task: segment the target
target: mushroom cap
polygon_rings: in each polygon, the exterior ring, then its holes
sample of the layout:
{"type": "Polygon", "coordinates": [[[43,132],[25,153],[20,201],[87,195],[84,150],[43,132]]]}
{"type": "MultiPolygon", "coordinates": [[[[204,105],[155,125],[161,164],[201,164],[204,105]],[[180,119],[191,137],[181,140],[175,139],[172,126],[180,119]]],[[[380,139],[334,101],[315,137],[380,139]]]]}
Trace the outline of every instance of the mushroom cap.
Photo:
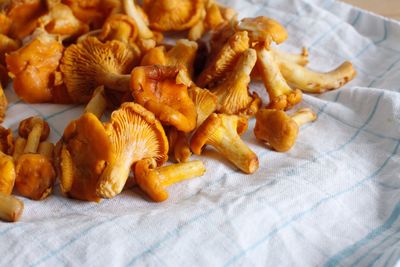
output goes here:
{"type": "Polygon", "coordinates": [[[243,31],[236,33],[228,39],[228,40],[225,44],[216,55],[217,56],[213,57],[209,63],[199,76],[197,80],[197,85],[201,87],[205,87],[217,81],[221,82],[234,68],[241,54],[249,48],[249,40],[247,32],[243,31]]]}
{"type": "Polygon", "coordinates": [[[2,25],[2,27],[0,29],[0,34],[8,35],[9,32],[11,27],[12,22],[10,18],[6,16],[6,15],[0,8],[0,25],[2,25]]]}
{"type": "Polygon", "coordinates": [[[194,86],[189,88],[188,93],[195,105],[197,114],[197,122],[196,124],[198,128],[207,118],[210,115],[217,109],[218,101],[218,97],[210,91],[209,90],[200,88],[196,86],[194,86]]]}
{"type": "Polygon", "coordinates": [[[103,41],[117,40],[126,43],[130,42],[134,43],[138,35],[138,30],[134,20],[130,17],[126,15],[120,14],[114,14],[109,16],[103,25],[102,30],[98,38],[103,41]]]}
{"type": "Polygon", "coordinates": [[[63,74],[65,83],[69,94],[73,101],[79,103],[85,103],[89,101],[94,91],[99,85],[103,85],[97,80],[110,73],[119,75],[129,73],[132,69],[135,59],[133,54],[126,44],[115,40],[107,42],[103,44],[96,37],[88,37],[80,43],[69,46],[65,51],[61,63],[60,69],[63,74]]]}
{"type": "Polygon", "coordinates": [[[4,194],[9,195],[11,194],[13,189],[16,177],[15,168],[13,158],[1,152],[0,153],[0,192],[4,194]]]}
{"type": "Polygon", "coordinates": [[[194,154],[200,155],[202,149],[206,144],[210,137],[216,133],[221,131],[221,129],[225,129],[227,133],[228,132],[234,131],[239,135],[243,134],[247,130],[248,126],[248,121],[245,117],[234,115],[219,114],[213,113],[204,121],[196,131],[192,137],[190,144],[191,148],[194,154]]]}
{"type": "Polygon", "coordinates": [[[154,169],[155,167],[151,160],[141,160],[135,164],[134,169],[134,173],[136,182],[139,187],[147,194],[148,194],[151,199],[157,202],[161,202],[166,200],[169,196],[168,192],[163,185],[160,178],[160,174],[154,169]]]}
{"type": "Polygon", "coordinates": [[[3,122],[5,117],[6,112],[8,104],[8,102],[3,90],[1,83],[0,84],[0,122],[3,122]]]}
{"type": "Polygon", "coordinates": [[[285,28],[277,21],[273,19],[261,16],[254,18],[246,18],[241,20],[237,26],[237,30],[244,31],[248,31],[250,40],[253,43],[265,43],[268,47],[272,41],[278,44],[282,43],[288,38],[288,34],[285,28]]]}
{"type": "Polygon", "coordinates": [[[191,27],[200,19],[202,10],[204,6],[204,0],[143,0],[143,7],[149,18],[150,23],[150,27],[156,30],[161,31],[176,31],[189,29],[191,27]]]}
{"type": "Polygon", "coordinates": [[[100,200],[96,194],[96,186],[99,178],[108,162],[112,162],[115,157],[112,149],[112,145],[105,129],[101,121],[94,115],[90,113],[86,113],[76,120],[71,122],[64,131],[60,165],[61,173],[60,178],[62,191],[72,198],[91,201],[98,201],[100,200]]]}
{"type": "Polygon", "coordinates": [[[4,8],[6,14],[10,19],[12,23],[10,27],[9,32],[10,37],[19,39],[21,40],[29,35],[36,29],[37,25],[37,21],[39,17],[45,14],[46,10],[45,1],[39,0],[22,0],[18,1],[7,1],[4,8]]]}
{"type": "Polygon", "coordinates": [[[158,46],[148,50],[144,55],[142,59],[140,64],[141,66],[160,65],[167,65],[166,50],[165,46],[158,46]]]}
{"type": "Polygon", "coordinates": [[[7,129],[1,126],[0,127],[0,151],[8,155],[12,155],[14,151],[14,144],[13,133],[11,129],[7,129]]]}
{"type": "Polygon", "coordinates": [[[168,141],[161,123],[155,118],[154,114],[150,112],[140,105],[128,102],[121,105],[120,108],[112,113],[110,123],[105,124],[107,133],[112,145],[113,152],[116,156],[115,160],[111,163],[109,163],[100,178],[97,189],[97,194],[102,197],[110,198],[121,192],[125,183],[128,178],[131,167],[134,163],[145,158],[154,159],[157,165],[162,165],[168,158],[168,141]]]}
{"type": "Polygon", "coordinates": [[[296,122],[282,110],[264,109],[260,109],[256,116],[256,124],[254,129],[254,133],[257,139],[261,140],[268,143],[271,147],[277,151],[282,152],[288,151],[294,144],[296,140],[298,134],[299,128],[296,122]]]}
{"type": "Polygon", "coordinates": [[[51,102],[52,100],[52,88],[54,87],[55,73],[58,67],[64,48],[61,43],[45,33],[42,33],[24,46],[17,50],[7,55],[6,59],[8,70],[15,76],[14,81],[14,89],[17,95],[25,101],[30,103],[51,102]]]}
{"type": "Polygon", "coordinates": [[[56,173],[51,161],[48,157],[38,154],[24,154],[19,157],[16,163],[16,175],[15,186],[20,195],[27,197],[34,200],[40,200],[45,198],[51,193],[53,185],[55,181],[56,177],[56,173]]]}
{"type": "Polygon", "coordinates": [[[48,4],[48,8],[49,10],[47,14],[39,18],[38,22],[48,33],[58,35],[62,37],[62,38],[66,38],[74,36],[78,36],[85,33],[89,31],[89,26],[85,24],[76,18],[73,13],[69,6],[65,5],[58,1],[51,1],[55,3],[48,4]]]}
{"type": "Polygon", "coordinates": [[[156,116],[163,124],[175,126],[179,130],[185,132],[191,132],[196,126],[196,118],[197,116],[195,106],[188,94],[187,86],[177,81],[185,70],[180,67],[170,66],[153,65],[149,66],[136,67],[132,72],[131,77],[131,87],[133,96],[136,101],[155,114],[156,116]]]}
{"type": "Polygon", "coordinates": [[[43,141],[47,139],[50,133],[50,129],[48,123],[40,117],[34,116],[35,117],[30,117],[25,119],[20,122],[18,130],[19,135],[24,138],[27,138],[29,134],[37,123],[43,123],[43,129],[41,133],[40,140],[41,141],[43,141]]]}

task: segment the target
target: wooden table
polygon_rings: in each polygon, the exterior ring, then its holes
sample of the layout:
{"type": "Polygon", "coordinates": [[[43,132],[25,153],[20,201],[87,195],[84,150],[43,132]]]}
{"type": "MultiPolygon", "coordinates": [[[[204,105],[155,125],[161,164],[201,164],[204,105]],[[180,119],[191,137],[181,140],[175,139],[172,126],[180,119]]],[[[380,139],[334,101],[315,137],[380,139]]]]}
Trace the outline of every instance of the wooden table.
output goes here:
{"type": "Polygon", "coordinates": [[[342,1],[368,10],[381,15],[399,20],[400,20],[400,0],[342,0],[342,1]]]}

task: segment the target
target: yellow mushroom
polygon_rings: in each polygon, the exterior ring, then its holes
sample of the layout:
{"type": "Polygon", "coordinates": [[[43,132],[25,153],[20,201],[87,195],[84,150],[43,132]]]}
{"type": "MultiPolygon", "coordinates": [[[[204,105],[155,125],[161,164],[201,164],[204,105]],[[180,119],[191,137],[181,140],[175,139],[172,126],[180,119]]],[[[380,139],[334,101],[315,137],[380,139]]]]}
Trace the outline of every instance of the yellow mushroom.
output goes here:
{"type": "Polygon", "coordinates": [[[260,109],[256,116],[256,123],[254,131],[256,138],[270,145],[275,151],[284,152],[290,150],[294,145],[298,135],[299,127],[304,124],[317,120],[317,116],[310,108],[304,108],[299,110],[289,117],[284,111],[269,109],[260,109]]]}
{"type": "Polygon", "coordinates": [[[62,59],[60,68],[69,94],[74,102],[79,103],[87,103],[90,99],[94,91],[98,86],[103,85],[107,88],[118,91],[129,91],[130,73],[136,60],[135,56],[126,44],[115,40],[103,43],[93,37],[89,37],[80,43],[69,46],[66,50],[62,59]]]}
{"type": "Polygon", "coordinates": [[[50,129],[48,123],[39,117],[35,116],[36,117],[30,117],[21,121],[19,125],[18,132],[20,136],[27,139],[27,143],[24,149],[24,153],[35,153],[38,149],[40,142],[45,140],[49,137],[50,129]]]}
{"type": "Polygon", "coordinates": [[[236,115],[217,114],[213,112],[196,131],[192,137],[190,144],[193,153],[200,155],[203,147],[207,144],[212,146],[227,159],[230,161],[243,172],[249,174],[253,173],[259,168],[259,163],[257,155],[241,140],[240,135],[246,131],[247,127],[247,119],[236,115]]]}
{"type": "Polygon", "coordinates": [[[280,71],[278,64],[275,60],[274,57],[270,51],[263,47],[257,47],[257,67],[268,93],[270,102],[267,108],[285,110],[291,109],[295,105],[299,103],[302,99],[302,92],[298,89],[292,89],[287,83],[280,71]]]}
{"type": "Polygon", "coordinates": [[[19,220],[22,214],[24,209],[24,205],[22,201],[10,195],[4,194],[0,192],[0,220],[8,222],[15,222],[19,220]]]}
{"type": "Polygon", "coordinates": [[[11,194],[14,187],[16,176],[15,167],[14,162],[12,157],[0,151],[0,193],[4,194],[9,195],[11,194]]]}
{"type": "Polygon", "coordinates": [[[170,154],[172,154],[174,159],[178,162],[187,162],[191,156],[192,154],[189,144],[189,134],[179,131],[174,127],[170,127],[166,129],[166,133],[168,140],[169,146],[169,150],[170,154]]]}
{"type": "Polygon", "coordinates": [[[249,40],[247,32],[242,31],[236,33],[231,37],[228,40],[216,55],[217,56],[212,57],[211,60],[204,69],[199,76],[196,83],[199,86],[204,88],[204,87],[220,82],[233,70],[241,54],[249,48],[249,40]]]}
{"type": "Polygon", "coordinates": [[[144,0],[143,5],[144,11],[148,14],[151,28],[160,31],[177,31],[189,29],[191,27],[200,19],[201,12],[204,5],[204,0],[144,0]]]}
{"type": "Polygon", "coordinates": [[[197,114],[197,119],[196,128],[197,128],[207,119],[209,115],[216,111],[218,104],[218,98],[215,94],[210,91],[209,90],[200,88],[196,86],[193,86],[188,89],[188,93],[195,105],[197,114]]]}
{"type": "Polygon", "coordinates": [[[99,179],[97,186],[97,195],[103,198],[112,198],[121,192],[128,178],[131,166],[136,162],[143,159],[150,158],[155,159],[158,165],[162,165],[167,159],[168,147],[168,142],[161,124],[152,113],[147,110],[140,105],[133,103],[124,103],[120,108],[112,113],[110,123],[105,124],[107,134],[112,146],[112,150],[115,155],[115,159],[107,164],[99,179]]]}
{"type": "Polygon", "coordinates": [[[205,173],[206,169],[201,161],[194,161],[183,163],[174,164],[156,168],[156,164],[153,160],[145,159],[136,163],[134,167],[134,175],[136,183],[153,201],[160,202],[165,201],[169,196],[166,187],[167,187],[179,182],[196,177],[201,176],[205,173]]]}
{"type": "Polygon", "coordinates": [[[261,104],[261,100],[256,93],[250,94],[248,90],[250,79],[250,75],[257,60],[256,51],[253,49],[247,49],[240,57],[234,69],[224,81],[216,87],[210,88],[210,89],[218,98],[219,105],[217,111],[227,114],[255,115],[261,104]]]}
{"type": "Polygon", "coordinates": [[[270,50],[273,54],[276,61],[280,64],[284,61],[288,61],[302,66],[306,66],[309,62],[308,58],[309,54],[308,49],[304,47],[302,48],[302,52],[299,54],[289,53],[275,47],[270,47],[270,50]]]}

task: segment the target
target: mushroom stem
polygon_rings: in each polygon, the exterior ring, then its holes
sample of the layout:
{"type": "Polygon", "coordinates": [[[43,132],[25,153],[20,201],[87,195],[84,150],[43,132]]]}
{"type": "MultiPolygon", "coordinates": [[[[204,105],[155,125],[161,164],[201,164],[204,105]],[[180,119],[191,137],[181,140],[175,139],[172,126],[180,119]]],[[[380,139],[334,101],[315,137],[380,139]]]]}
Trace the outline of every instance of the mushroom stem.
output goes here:
{"type": "Polygon", "coordinates": [[[304,109],[299,109],[295,114],[291,115],[291,117],[296,123],[299,127],[310,122],[312,122],[316,120],[317,118],[317,116],[315,112],[314,112],[309,108],[302,108],[304,109]]]}
{"type": "Polygon", "coordinates": [[[18,199],[13,196],[0,193],[0,219],[4,221],[11,222],[15,222],[19,219],[22,214],[24,207],[24,205],[22,201],[18,199]]]}
{"type": "Polygon", "coordinates": [[[34,117],[32,121],[33,126],[31,131],[28,136],[25,148],[24,149],[24,154],[31,153],[36,153],[39,145],[42,132],[44,128],[44,122],[41,118],[37,117],[34,117]]]}
{"type": "Polygon", "coordinates": [[[199,160],[195,160],[195,161],[180,163],[170,165],[157,168],[157,171],[160,175],[160,181],[162,186],[167,187],[176,183],[195,177],[202,176],[206,170],[203,162],[199,160]]]}
{"type": "Polygon", "coordinates": [[[300,54],[295,54],[289,53],[273,47],[270,48],[270,49],[274,56],[276,61],[279,63],[283,61],[289,61],[299,65],[304,66],[308,64],[309,62],[308,58],[309,52],[308,54],[308,49],[305,47],[302,48],[302,53],[300,54]]]}
{"type": "Polygon", "coordinates": [[[101,86],[97,88],[96,88],[91,99],[88,103],[85,108],[84,113],[90,113],[94,114],[97,118],[101,118],[105,111],[107,106],[107,100],[105,96],[104,87],[105,86],[101,86]]]}
{"type": "Polygon", "coordinates": [[[270,98],[269,108],[278,109],[283,110],[281,109],[287,110],[291,108],[302,100],[302,95],[301,91],[297,89],[293,90],[287,83],[280,70],[278,65],[270,51],[263,47],[258,47],[257,50],[257,67],[262,77],[263,82],[266,88],[270,98]]]}
{"type": "Polygon", "coordinates": [[[40,154],[46,157],[51,160],[53,159],[54,144],[50,142],[46,141],[39,143],[38,152],[38,154],[40,154]]]}
{"type": "Polygon", "coordinates": [[[130,90],[130,75],[125,75],[117,74],[109,72],[104,72],[106,73],[102,73],[102,75],[97,76],[96,79],[98,83],[103,85],[108,88],[115,91],[126,92],[130,90]]]}
{"type": "Polygon", "coordinates": [[[356,76],[356,72],[351,62],[347,61],[343,63],[338,67],[330,72],[324,73],[316,72],[304,67],[289,60],[281,59],[279,63],[279,67],[282,74],[289,84],[305,92],[312,93],[321,93],[325,91],[330,90],[336,89],[341,87],[345,84],[350,81],[356,76]]]}
{"type": "Polygon", "coordinates": [[[153,33],[146,24],[141,15],[138,11],[135,5],[134,0],[123,0],[123,3],[124,9],[127,15],[131,17],[135,22],[138,28],[138,33],[140,38],[146,39],[150,39],[154,37],[153,33]]]}
{"type": "Polygon", "coordinates": [[[13,156],[14,161],[18,161],[17,160],[24,152],[24,148],[25,150],[27,140],[26,139],[21,137],[17,137],[15,143],[14,151],[13,156]]]}

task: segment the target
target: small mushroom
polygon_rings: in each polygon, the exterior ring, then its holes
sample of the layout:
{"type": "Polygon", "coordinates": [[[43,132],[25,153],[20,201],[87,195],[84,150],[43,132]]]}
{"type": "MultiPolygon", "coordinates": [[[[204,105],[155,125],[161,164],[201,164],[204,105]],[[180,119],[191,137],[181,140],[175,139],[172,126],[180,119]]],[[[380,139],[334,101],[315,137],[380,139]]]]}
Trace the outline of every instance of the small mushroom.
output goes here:
{"type": "Polygon", "coordinates": [[[309,93],[321,93],[330,90],[336,89],[341,87],[345,84],[352,80],[357,74],[351,62],[347,61],[343,63],[338,67],[330,72],[322,73],[311,70],[293,62],[289,60],[281,58],[278,62],[280,70],[283,76],[290,85],[303,91],[309,93]]]}
{"type": "Polygon", "coordinates": [[[0,127],[0,151],[8,155],[12,155],[14,151],[14,144],[13,133],[11,129],[7,129],[1,126],[0,127]]]}
{"type": "Polygon", "coordinates": [[[247,32],[243,31],[234,34],[225,44],[220,50],[215,57],[212,58],[210,62],[206,67],[201,73],[197,79],[197,85],[203,88],[207,86],[222,80],[233,70],[236,64],[239,59],[241,54],[249,48],[249,40],[247,32]]]}
{"type": "Polygon", "coordinates": [[[269,48],[272,42],[279,44],[283,42],[288,38],[288,34],[286,30],[280,23],[273,19],[262,16],[258,17],[252,18],[244,18],[237,24],[236,29],[238,31],[246,31],[248,32],[251,43],[262,43],[265,47],[269,48]]]}
{"type": "Polygon", "coordinates": [[[200,18],[201,12],[204,4],[204,0],[144,0],[143,5],[144,11],[148,14],[151,28],[160,31],[179,31],[188,29],[194,25],[200,18]]]}
{"type": "Polygon", "coordinates": [[[9,195],[11,194],[14,187],[16,176],[15,167],[14,162],[12,157],[0,151],[0,193],[4,194],[9,195]]]}
{"type": "Polygon", "coordinates": [[[61,141],[60,166],[60,181],[61,191],[69,197],[81,200],[99,202],[100,200],[96,193],[96,189],[99,178],[108,163],[113,161],[115,157],[110,139],[101,121],[93,114],[89,112],[84,114],[78,119],[73,121],[66,127],[61,141]]]}
{"type": "Polygon", "coordinates": [[[209,90],[200,88],[196,86],[191,86],[188,90],[189,95],[194,103],[196,108],[197,118],[196,128],[197,128],[207,119],[209,115],[216,111],[218,104],[218,98],[215,94],[210,91],[209,90]]]}
{"type": "Polygon", "coordinates": [[[62,59],[60,68],[69,94],[74,102],[79,103],[87,103],[90,99],[93,93],[94,89],[103,84],[107,88],[118,91],[129,91],[130,73],[134,65],[135,57],[131,50],[123,43],[115,40],[103,43],[93,37],[89,37],[80,43],[69,46],[66,50],[62,59]]]}
{"type": "Polygon", "coordinates": [[[8,222],[15,222],[19,220],[22,214],[24,209],[24,205],[22,201],[18,199],[13,196],[1,193],[0,194],[0,220],[8,222]]]}
{"type": "Polygon", "coordinates": [[[1,83],[0,84],[0,122],[3,122],[5,117],[6,112],[8,104],[8,102],[3,90],[1,83]]]}
{"type": "Polygon", "coordinates": [[[219,105],[217,110],[222,113],[228,114],[255,115],[261,105],[261,100],[256,93],[250,94],[248,90],[250,79],[250,75],[256,63],[257,59],[256,51],[253,49],[247,49],[240,57],[234,69],[224,81],[216,87],[210,89],[218,98],[219,105]]]}
{"type": "MultiPolygon", "coordinates": [[[[22,155],[17,159],[15,168],[16,174],[15,186],[20,195],[35,200],[42,200],[46,198],[51,194],[56,177],[56,173],[53,164],[53,151],[54,145],[49,142],[42,142],[39,146],[37,154],[27,153],[22,155]]],[[[29,143],[28,139],[27,146],[29,143]]]]}
{"type": "Polygon", "coordinates": [[[211,145],[220,153],[242,171],[248,174],[254,173],[259,168],[259,163],[257,155],[241,140],[240,135],[246,131],[247,127],[247,119],[236,115],[217,114],[213,112],[196,131],[192,137],[190,144],[193,153],[200,155],[202,151],[202,149],[206,144],[211,145]]]}
{"type": "Polygon", "coordinates": [[[97,189],[97,195],[104,198],[112,198],[121,192],[128,178],[131,166],[136,162],[143,159],[150,158],[155,159],[158,166],[163,164],[167,160],[168,146],[168,142],[163,127],[153,114],[138,104],[132,103],[124,103],[120,108],[112,113],[110,123],[105,124],[108,136],[112,145],[112,149],[115,154],[115,159],[107,164],[98,182],[97,189]]]}
{"type": "Polygon", "coordinates": [[[166,130],[166,134],[168,139],[169,147],[169,151],[177,162],[187,162],[191,156],[193,154],[192,153],[190,149],[188,138],[189,140],[189,136],[188,134],[181,131],[179,131],[174,127],[168,127],[170,128],[166,130]]]}
{"type": "Polygon", "coordinates": [[[38,20],[38,24],[45,29],[48,33],[52,34],[57,35],[62,39],[66,39],[71,37],[75,37],[85,33],[89,31],[89,25],[85,24],[76,18],[73,13],[69,6],[61,3],[60,0],[47,0],[47,7],[48,11],[45,15],[41,16],[38,20]]]}
{"type": "Polygon", "coordinates": [[[193,102],[188,94],[187,87],[180,79],[186,76],[186,71],[180,67],[176,67],[156,65],[137,67],[132,71],[131,78],[131,83],[132,93],[135,101],[149,110],[154,113],[157,118],[165,125],[171,125],[184,132],[191,132],[196,126],[196,110],[193,102]]]}
{"type": "Polygon", "coordinates": [[[317,116],[310,108],[304,108],[299,110],[289,117],[284,111],[271,109],[260,109],[256,116],[256,124],[254,129],[254,133],[257,139],[267,143],[276,151],[283,152],[290,150],[294,145],[298,135],[299,127],[302,125],[316,120],[317,116]]]}
{"type": "Polygon", "coordinates": [[[134,167],[134,172],[136,183],[153,201],[160,202],[165,201],[169,196],[166,187],[182,181],[203,175],[206,170],[203,163],[200,161],[194,161],[183,163],[174,164],[157,168],[153,160],[144,159],[136,163],[134,167]]]}
{"type": "Polygon", "coordinates": [[[278,64],[275,60],[271,52],[263,47],[257,47],[257,67],[268,93],[270,101],[267,108],[273,109],[286,110],[290,109],[295,105],[302,101],[302,92],[298,89],[292,89],[287,83],[280,71],[278,64]]]}
{"type": "Polygon", "coordinates": [[[50,133],[50,129],[47,122],[42,119],[43,118],[37,117],[30,117],[20,122],[18,130],[20,136],[27,139],[26,145],[24,149],[24,153],[36,153],[36,152],[41,141],[43,141],[47,139],[50,133]]]}
{"type": "Polygon", "coordinates": [[[55,85],[55,77],[64,48],[62,44],[52,36],[43,31],[38,30],[32,40],[19,49],[7,55],[6,58],[7,65],[9,72],[14,76],[14,89],[17,95],[25,101],[29,103],[33,103],[52,102],[53,98],[52,91],[55,85]]]}

